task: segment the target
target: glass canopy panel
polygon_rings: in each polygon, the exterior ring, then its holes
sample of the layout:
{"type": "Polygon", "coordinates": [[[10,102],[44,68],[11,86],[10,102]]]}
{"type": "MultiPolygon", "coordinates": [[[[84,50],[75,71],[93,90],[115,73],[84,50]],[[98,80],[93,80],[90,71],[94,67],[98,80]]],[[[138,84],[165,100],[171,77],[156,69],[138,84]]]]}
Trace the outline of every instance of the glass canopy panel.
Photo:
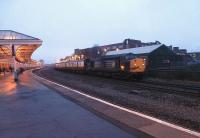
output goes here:
{"type": "Polygon", "coordinates": [[[16,56],[18,60],[18,61],[23,62],[30,62],[31,61],[31,57],[33,53],[37,48],[37,46],[35,45],[28,45],[30,46],[23,45],[25,46],[21,46],[17,48],[16,52],[16,56]]]}
{"type": "Polygon", "coordinates": [[[8,58],[12,57],[11,51],[8,47],[4,46],[0,46],[0,59],[8,58]]]}
{"type": "Polygon", "coordinates": [[[38,40],[38,39],[24,34],[9,30],[0,30],[0,40],[38,40]]]}

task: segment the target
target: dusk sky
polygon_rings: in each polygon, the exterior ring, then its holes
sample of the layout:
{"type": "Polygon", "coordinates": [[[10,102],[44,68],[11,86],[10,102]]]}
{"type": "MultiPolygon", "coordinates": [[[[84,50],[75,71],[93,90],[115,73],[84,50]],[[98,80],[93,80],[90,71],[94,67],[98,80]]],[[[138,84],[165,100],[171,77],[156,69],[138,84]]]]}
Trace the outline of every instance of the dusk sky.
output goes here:
{"type": "Polygon", "coordinates": [[[0,30],[12,30],[27,34],[39,38],[43,40],[43,45],[34,53],[33,58],[37,60],[44,59],[46,63],[52,63],[59,59],[64,57],[73,53],[75,48],[82,48],[91,47],[95,44],[102,45],[121,42],[126,38],[137,39],[145,42],[149,42],[157,40],[167,45],[179,46],[181,48],[185,48],[189,51],[200,51],[200,0],[58,0],[54,1],[46,0],[0,0],[0,30]]]}

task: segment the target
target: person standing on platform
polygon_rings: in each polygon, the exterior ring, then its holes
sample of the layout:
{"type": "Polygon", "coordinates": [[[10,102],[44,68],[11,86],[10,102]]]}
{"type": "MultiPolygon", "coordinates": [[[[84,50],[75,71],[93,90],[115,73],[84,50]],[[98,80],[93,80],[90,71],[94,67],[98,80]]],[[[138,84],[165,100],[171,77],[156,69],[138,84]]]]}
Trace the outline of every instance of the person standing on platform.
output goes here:
{"type": "Polygon", "coordinates": [[[5,77],[5,75],[6,70],[4,66],[3,69],[2,68],[4,75],[5,77]]]}
{"type": "Polygon", "coordinates": [[[2,72],[2,68],[0,68],[0,75],[2,72]]]}
{"type": "Polygon", "coordinates": [[[12,66],[9,66],[9,69],[12,74],[13,70],[12,66]]]}

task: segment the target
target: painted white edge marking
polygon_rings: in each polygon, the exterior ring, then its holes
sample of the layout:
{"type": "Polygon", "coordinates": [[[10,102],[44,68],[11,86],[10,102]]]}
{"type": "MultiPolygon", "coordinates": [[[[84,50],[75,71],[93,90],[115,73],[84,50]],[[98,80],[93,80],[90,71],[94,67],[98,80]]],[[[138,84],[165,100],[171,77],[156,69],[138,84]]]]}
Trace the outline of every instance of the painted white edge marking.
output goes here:
{"type": "Polygon", "coordinates": [[[81,92],[72,88],[68,87],[63,85],[49,80],[45,78],[43,78],[34,74],[34,73],[32,73],[33,75],[34,76],[38,78],[42,79],[49,82],[61,87],[62,87],[69,90],[82,95],[89,98],[100,102],[105,104],[119,109],[125,111],[129,113],[134,114],[147,119],[151,120],[156,122],[167,126],[181,131],[188,133],[195,136],[200,137],[200,133],[196,132],[192,130],[187,129],[180,126],[175,125],[161,120],[147,115],[134,111],[131,110],[117,105],[111,103],[95,97],[89,95],[81,92]]]}

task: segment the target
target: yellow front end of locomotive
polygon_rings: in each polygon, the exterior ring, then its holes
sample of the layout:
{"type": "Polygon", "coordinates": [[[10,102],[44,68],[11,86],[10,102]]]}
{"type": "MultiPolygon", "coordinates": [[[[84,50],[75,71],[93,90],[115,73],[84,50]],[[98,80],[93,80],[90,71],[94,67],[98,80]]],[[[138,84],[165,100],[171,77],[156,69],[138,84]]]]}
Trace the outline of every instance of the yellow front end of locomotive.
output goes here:
{"type": "Polygon", "coordinates": [[[135,73],[141,73],[145,72],[146,68],[146,59],[142,58],[134,58],[136,59],[132,59],[130,62],[130,72],[135,73]]]}

